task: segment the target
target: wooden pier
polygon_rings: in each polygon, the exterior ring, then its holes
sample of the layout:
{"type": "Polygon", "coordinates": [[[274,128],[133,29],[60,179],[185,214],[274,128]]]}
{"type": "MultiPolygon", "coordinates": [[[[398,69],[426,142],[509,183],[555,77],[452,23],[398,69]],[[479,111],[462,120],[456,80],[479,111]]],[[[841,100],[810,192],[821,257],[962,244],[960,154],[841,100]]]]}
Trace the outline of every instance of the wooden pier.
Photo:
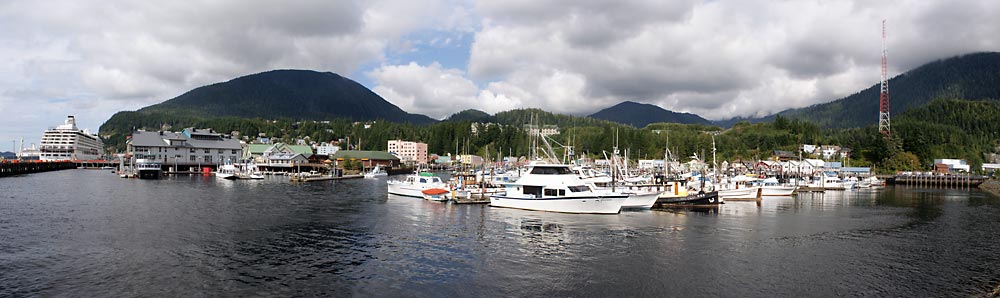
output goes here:
{"type": "Polygon", "coordinates": [[[886,184],[902,185],[920,187],[949,188],[968,188],[977,187],[985,181],[987,177],[962,174],[948,174],[944,175],[924,174],[918,175],[898,175],[894,176],[890,179],[886,179],[886,184]]]}
{"type": "Polygon", "coordinates": [[[0,177],[4,177],[27,174],[51,171],[70,169],[74,169],[78,167],[76,163],[69,161],[2,161],[0,164],[0,177]]]}

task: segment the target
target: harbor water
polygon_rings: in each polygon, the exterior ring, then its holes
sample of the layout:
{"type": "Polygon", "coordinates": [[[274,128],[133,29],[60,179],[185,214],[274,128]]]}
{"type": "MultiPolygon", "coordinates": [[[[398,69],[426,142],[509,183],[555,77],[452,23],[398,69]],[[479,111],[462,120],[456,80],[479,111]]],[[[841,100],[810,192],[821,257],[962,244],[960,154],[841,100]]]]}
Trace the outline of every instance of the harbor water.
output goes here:
{"type": "Polygon", "coordinates": [[[881,190],[816,193],[752,202],[730,202],[712,210],[649,210],[607,215],[572,215],[432,202],[414,198],[387,196],[385,178],[298,183],[277,176],[258,181],[228,181],[209,176],[180,176],[157,180],[122,179],[105,170],[65,170],[0,179],[0,296],[139,297],[266,296],[490,297],[765,297],[784,296],[807,297],[852,296],[905,297],[986,296],[1000,286],[1000,205],[995,197],[975,190],[892,187],[881,190]]]}

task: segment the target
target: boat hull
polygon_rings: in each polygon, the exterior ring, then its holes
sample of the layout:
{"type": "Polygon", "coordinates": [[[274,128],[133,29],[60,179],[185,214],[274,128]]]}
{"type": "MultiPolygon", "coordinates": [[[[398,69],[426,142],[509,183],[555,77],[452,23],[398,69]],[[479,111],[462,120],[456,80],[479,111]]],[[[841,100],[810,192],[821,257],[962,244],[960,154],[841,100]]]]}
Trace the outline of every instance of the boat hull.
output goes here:
{"type": "Polygon", "coordinates": [[[445,188],[445,185],[422,185],[403,183],[394,183],[390,182],[388,185],[388,193],[395,195],[411,197],[420,198],[424,198],[424,194],[422,191],[432,188],[445,188]]]}
{"type": "Polygon", "coordinates": [[[659,194],[658,192],[653,192],[649,193],[638,193],[630,194],[621,207],[623,209],[650,209],[656,202],[658,198],[659,194]]]}
{"type": "Polygon", "coordinates": [[[709,193],[692,194],[692,195],[672,197],[664,197],[662,196],[658,198],[655,205],[662,207],[686,207],[709,206],[717,205],[722,203],[722,200],[719,196],[719,192],[707,192],[709,193]]]}
{"type": "Polygon", "coordinates": [[[777,186],[761,186],[762,191],[761,196],[792,196],[795,190],[795,187],[777,186]]]}
{"type": "Polygon", "coordinates": [[[612,214],[618,214],[628,195],[615,195],[613,196],[571,197],[536,198],[532,197],[494,196],[490,196],[490,207],[497,207],[512,208],[530,210],[569,213],[612,214]]]}
{"type": "Polygon", "coordinates": [[[726,190],[719,190],[718,192],[720,197],[725,200],[748,200],[755,199],[759,198],[758,194],[762,191],[759,188],[753,187],[751,188],[736,189],[726,190]]]}

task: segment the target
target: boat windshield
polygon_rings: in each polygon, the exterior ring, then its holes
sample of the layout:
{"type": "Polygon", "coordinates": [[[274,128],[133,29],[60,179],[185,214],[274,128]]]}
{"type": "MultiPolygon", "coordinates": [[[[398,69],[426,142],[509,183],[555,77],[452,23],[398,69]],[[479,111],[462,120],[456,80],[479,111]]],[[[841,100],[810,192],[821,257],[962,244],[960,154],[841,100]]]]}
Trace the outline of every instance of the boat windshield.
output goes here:
{"type": "Polygon", "coordinates": [[[551,175],[556,175],[573,174],[569,167],[540,167],[536,166],[531,170],[530,174],[551,175]]]}

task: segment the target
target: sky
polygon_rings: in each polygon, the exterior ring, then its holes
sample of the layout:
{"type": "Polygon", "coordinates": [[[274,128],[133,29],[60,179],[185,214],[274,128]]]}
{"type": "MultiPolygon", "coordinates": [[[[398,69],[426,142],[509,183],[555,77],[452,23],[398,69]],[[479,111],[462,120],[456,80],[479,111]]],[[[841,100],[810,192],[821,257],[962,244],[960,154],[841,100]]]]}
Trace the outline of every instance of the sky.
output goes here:
{"type": "Polygon", "coordinates": [[[462,1],[439,0],[301,1],[192,0],[185,1],[0,0],[0,151],[12,150],[14,139],[36,144],[44,130],[62,123],[67,115],[75,115],[79,126],[94,131],[115,112],[137,109],[173,98],[194,88],[272,69],[306,69],[334,72],[356,80],[403,110],[440,119],[470,107],[492,113],[519,108],[538,108],[563,114],[586,115],[626,100],[654,104],[671,111],[695,113],[711,120],[768,115],[782,110],[831,101],[854,93],[880,81],[881,21],[886,19],[889,73],[894,76],[930,61],[973,52],[996,51],[1000,45],[999,1],[762,1],[758,0],[672,1],[508,0],[462,1]]]}

